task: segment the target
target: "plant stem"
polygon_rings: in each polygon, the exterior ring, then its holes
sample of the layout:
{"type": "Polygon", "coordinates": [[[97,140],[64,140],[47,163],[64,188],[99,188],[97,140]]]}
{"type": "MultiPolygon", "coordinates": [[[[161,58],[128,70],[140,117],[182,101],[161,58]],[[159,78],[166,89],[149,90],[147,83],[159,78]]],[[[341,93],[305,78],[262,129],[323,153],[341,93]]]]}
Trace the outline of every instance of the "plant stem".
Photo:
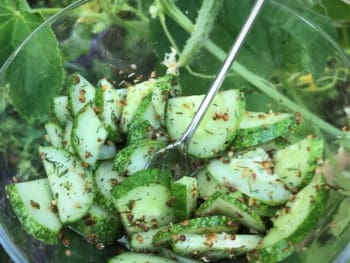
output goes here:
{"type": "Polygon", "coordinates": [[[50,16],[55,14],[62,10],[64,8],[35,8],[37,9],[33,9],[31,10],[35,12],[39,12],[44,16],[50,16]]]}
{"type": "Polygon", "coordinates": [[[216,18],[219,11],[222,6],[223,2],[222,0],[204,0],[202,4],[192,33],[190,38],[188,39],[183,51],[179,58],[179,66],[185,66],[189,65],[191,61],[194,57],[200,50],[205,43],[209,36],[210,32],[211,32],[216,18]]]}
{"type": "MultiPolygon", "coordinates": [[[[233,65],[231,70],[236,72],[259,90],[276,101],[284,105],[285,107],[294,112],[300,112],[306,120],[330,134],[338,138],[343,136],[343,132],[339,129],[333,126],[314,114],[304,107],[295,103],[290,99],[279,93],[274,85],[265,79],[255,74],[236,61],[233,65]]],[[[195,27],[188,17],[182,13],[172,1],[164,0],[159,0],[158,3],[160,8],[185,30],[187,32],[191,34],[194,30],[195,27]]],[[[226,57],[227,53],[209,39],[205,44],[206,49],[219,60],[223,62],[226,57]]]]}

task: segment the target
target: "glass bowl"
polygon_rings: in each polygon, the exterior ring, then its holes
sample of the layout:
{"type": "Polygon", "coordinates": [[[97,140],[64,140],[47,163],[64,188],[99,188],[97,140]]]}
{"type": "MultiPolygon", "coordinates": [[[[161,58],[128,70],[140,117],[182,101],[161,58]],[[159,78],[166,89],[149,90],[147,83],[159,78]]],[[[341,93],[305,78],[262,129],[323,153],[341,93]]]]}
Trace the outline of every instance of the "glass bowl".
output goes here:
{"type": "MultiPolygon", "coordinates": [[[[53,95],[62,86],[63,93],[66,86],[60,72],[62,66],[66,75],[77,71],[95,85],[100,78],[107,77],[117,87],[123,87],[145,79],[155,74],[162,75],[167,70],[162,64],[165,55],[176,42],[178,49],[182,49],[198,10],[195,2],[176,1],[183,13],[173,13],[167,16],[165,23],[162,16],[154,17],[159,10],[148,1],[79,0],[50,17],[30,34],[7,59],[0,70],[0,98],[1,144],[0,171],[1,175],[0,202],[0,242],[14,262],[103,262],[124,249],[123,243],[107,246],[102,250],[90,245],[77,235],[68,231],[70,244],[64,243],[54,246],[46,245],[34,239],[24,231],[10,206],[3,187],[8,183],[44,177],[43,169],[37,154],[37,148],[43,141],[44,133],[43,125],[51,115],[49,107],[37,107],[43,103],[49,105],[53,95]],[[39,89],[37,94],[30,89],[34,86],[39,89]],[[50,60],[51,53],[59,56],[50,60]],[[178,18],[187,15],[189,20],[178,18]],[[23,89],[14,89],[19,84],[23,89]],[[72,256],[67,256],[68,248],[72,256]],[[25,119],[19,112],[24,113],[25,119]]],[[[328,21],[311,11],[304,10],[299,6],[287,2],[270,0],[265,7],[224,84],[223,88],[235,87],[243,90],[246,95],[247,109],[256,111],[283,110],[302,113],[303,119],[302,130],[295,136],[304,136],[311,133],[324,138],[327,144],[324,164],[330,184],[336,187],[343,186],[338,191],[332,189],[326,212],[315,229],[302,244],[296,244],[297,252],[284,262],[347,262],[350,258],[350,242],[349,179],[350,143],[349,127],[350,111],[350,61],[338,45],[328,21]]],[[[241,25],[230,22],[233,12],[242,22],[250,7],[243,0],[241,8],[221,11],[218,22],[209,36],[212,42],[205,42],[204,47],[194,58],[187,68],[180,69],[181,82],[185,95],[204,93],[219,68],[234,37],[241,25]]]]}

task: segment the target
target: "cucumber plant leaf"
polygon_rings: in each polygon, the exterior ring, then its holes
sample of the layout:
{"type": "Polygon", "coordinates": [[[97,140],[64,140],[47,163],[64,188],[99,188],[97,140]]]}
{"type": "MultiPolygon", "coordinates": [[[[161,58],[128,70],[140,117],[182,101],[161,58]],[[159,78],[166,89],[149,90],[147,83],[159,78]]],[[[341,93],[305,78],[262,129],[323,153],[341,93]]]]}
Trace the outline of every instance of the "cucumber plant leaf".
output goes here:
{"type": "MultiPolygon", "coordinates": [[[[61,56],[58,47],[58,43],[52,31],[48,29],[43,31],[30,41],[17,56],[5,73],[5,81],[9,86],[9,96],[16,109],[28,119],[39,117],[48,112],[53,98],[57,94],[63,83],[64,75],[61,56]]],[[[18,46],[37,26],[41,24],[44,20],[40,14],[36,12],[32,12],[24,0],[3,0],[0,4],[0,64],[4,63],[8,57],[18,46]]]]}

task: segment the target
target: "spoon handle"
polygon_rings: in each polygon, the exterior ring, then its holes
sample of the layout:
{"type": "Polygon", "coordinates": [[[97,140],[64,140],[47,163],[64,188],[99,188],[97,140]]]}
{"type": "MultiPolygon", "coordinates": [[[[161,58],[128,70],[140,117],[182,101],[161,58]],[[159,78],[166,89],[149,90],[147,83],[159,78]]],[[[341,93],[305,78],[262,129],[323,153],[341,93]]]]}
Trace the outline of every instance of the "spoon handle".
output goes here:
{"type": "Polygon", "coordinates": [[[203,117],[216,94],[220,88],[237,55],[249,32],[265,1],[266,0],[257,0],[254,5],[237,38],[232,46],[228,55],[225,60],[223,65],[220,71],[216,77],[206,95],[200,105],[198,109],[186,131],[183,135],[179,142],[185,143],[187,144],[192,138],[199,124],[203,117]]]}

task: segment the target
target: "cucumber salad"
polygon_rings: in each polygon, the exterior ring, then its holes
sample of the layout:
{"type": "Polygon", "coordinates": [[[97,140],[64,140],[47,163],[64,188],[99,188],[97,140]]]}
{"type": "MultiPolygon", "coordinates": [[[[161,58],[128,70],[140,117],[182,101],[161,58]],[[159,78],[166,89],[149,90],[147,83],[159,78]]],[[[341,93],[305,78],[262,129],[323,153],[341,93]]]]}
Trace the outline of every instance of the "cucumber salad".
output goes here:
{"type": "Polygon", "coordinates": [[[110,262],[215,262],[222,259],[233,260],[244,257],[251,262],[279,262],[295,251],[294,245],[307,237],[322,215],[329,189],[321,173],[316,172],[323,157],[323,140],[312,135],[297,139],[293,134],[302,120],[302,115],[285,112],[252,112],[246,110],[244,95],[238,89],[228,89],[218,93],[190,143],[189,152],[193,166],[191,174],[183,174],[182,178],[174,180],[170,171],[155,169],[143,169],[154,151],[181,137],[191,120],[204,95],[182,96],[176,76],[170,75],[150,79],[125,88],[116,89],[109,80],[103,79],[95,86],[81,75],[73,73],[68,82],[68,93],[54,98],[53,104],[53,117],[51,122],[46,123],[46,142],[37,150],[47,175],[40,179],[6,185],[8,198],[23,228],[38,240],[48,244],[57,244],[60,240],[63,229],[69,229],[84,237],[91,244],[113,245],[123,240],[127,243],[125,251],[109,259],[110,262]]]}

